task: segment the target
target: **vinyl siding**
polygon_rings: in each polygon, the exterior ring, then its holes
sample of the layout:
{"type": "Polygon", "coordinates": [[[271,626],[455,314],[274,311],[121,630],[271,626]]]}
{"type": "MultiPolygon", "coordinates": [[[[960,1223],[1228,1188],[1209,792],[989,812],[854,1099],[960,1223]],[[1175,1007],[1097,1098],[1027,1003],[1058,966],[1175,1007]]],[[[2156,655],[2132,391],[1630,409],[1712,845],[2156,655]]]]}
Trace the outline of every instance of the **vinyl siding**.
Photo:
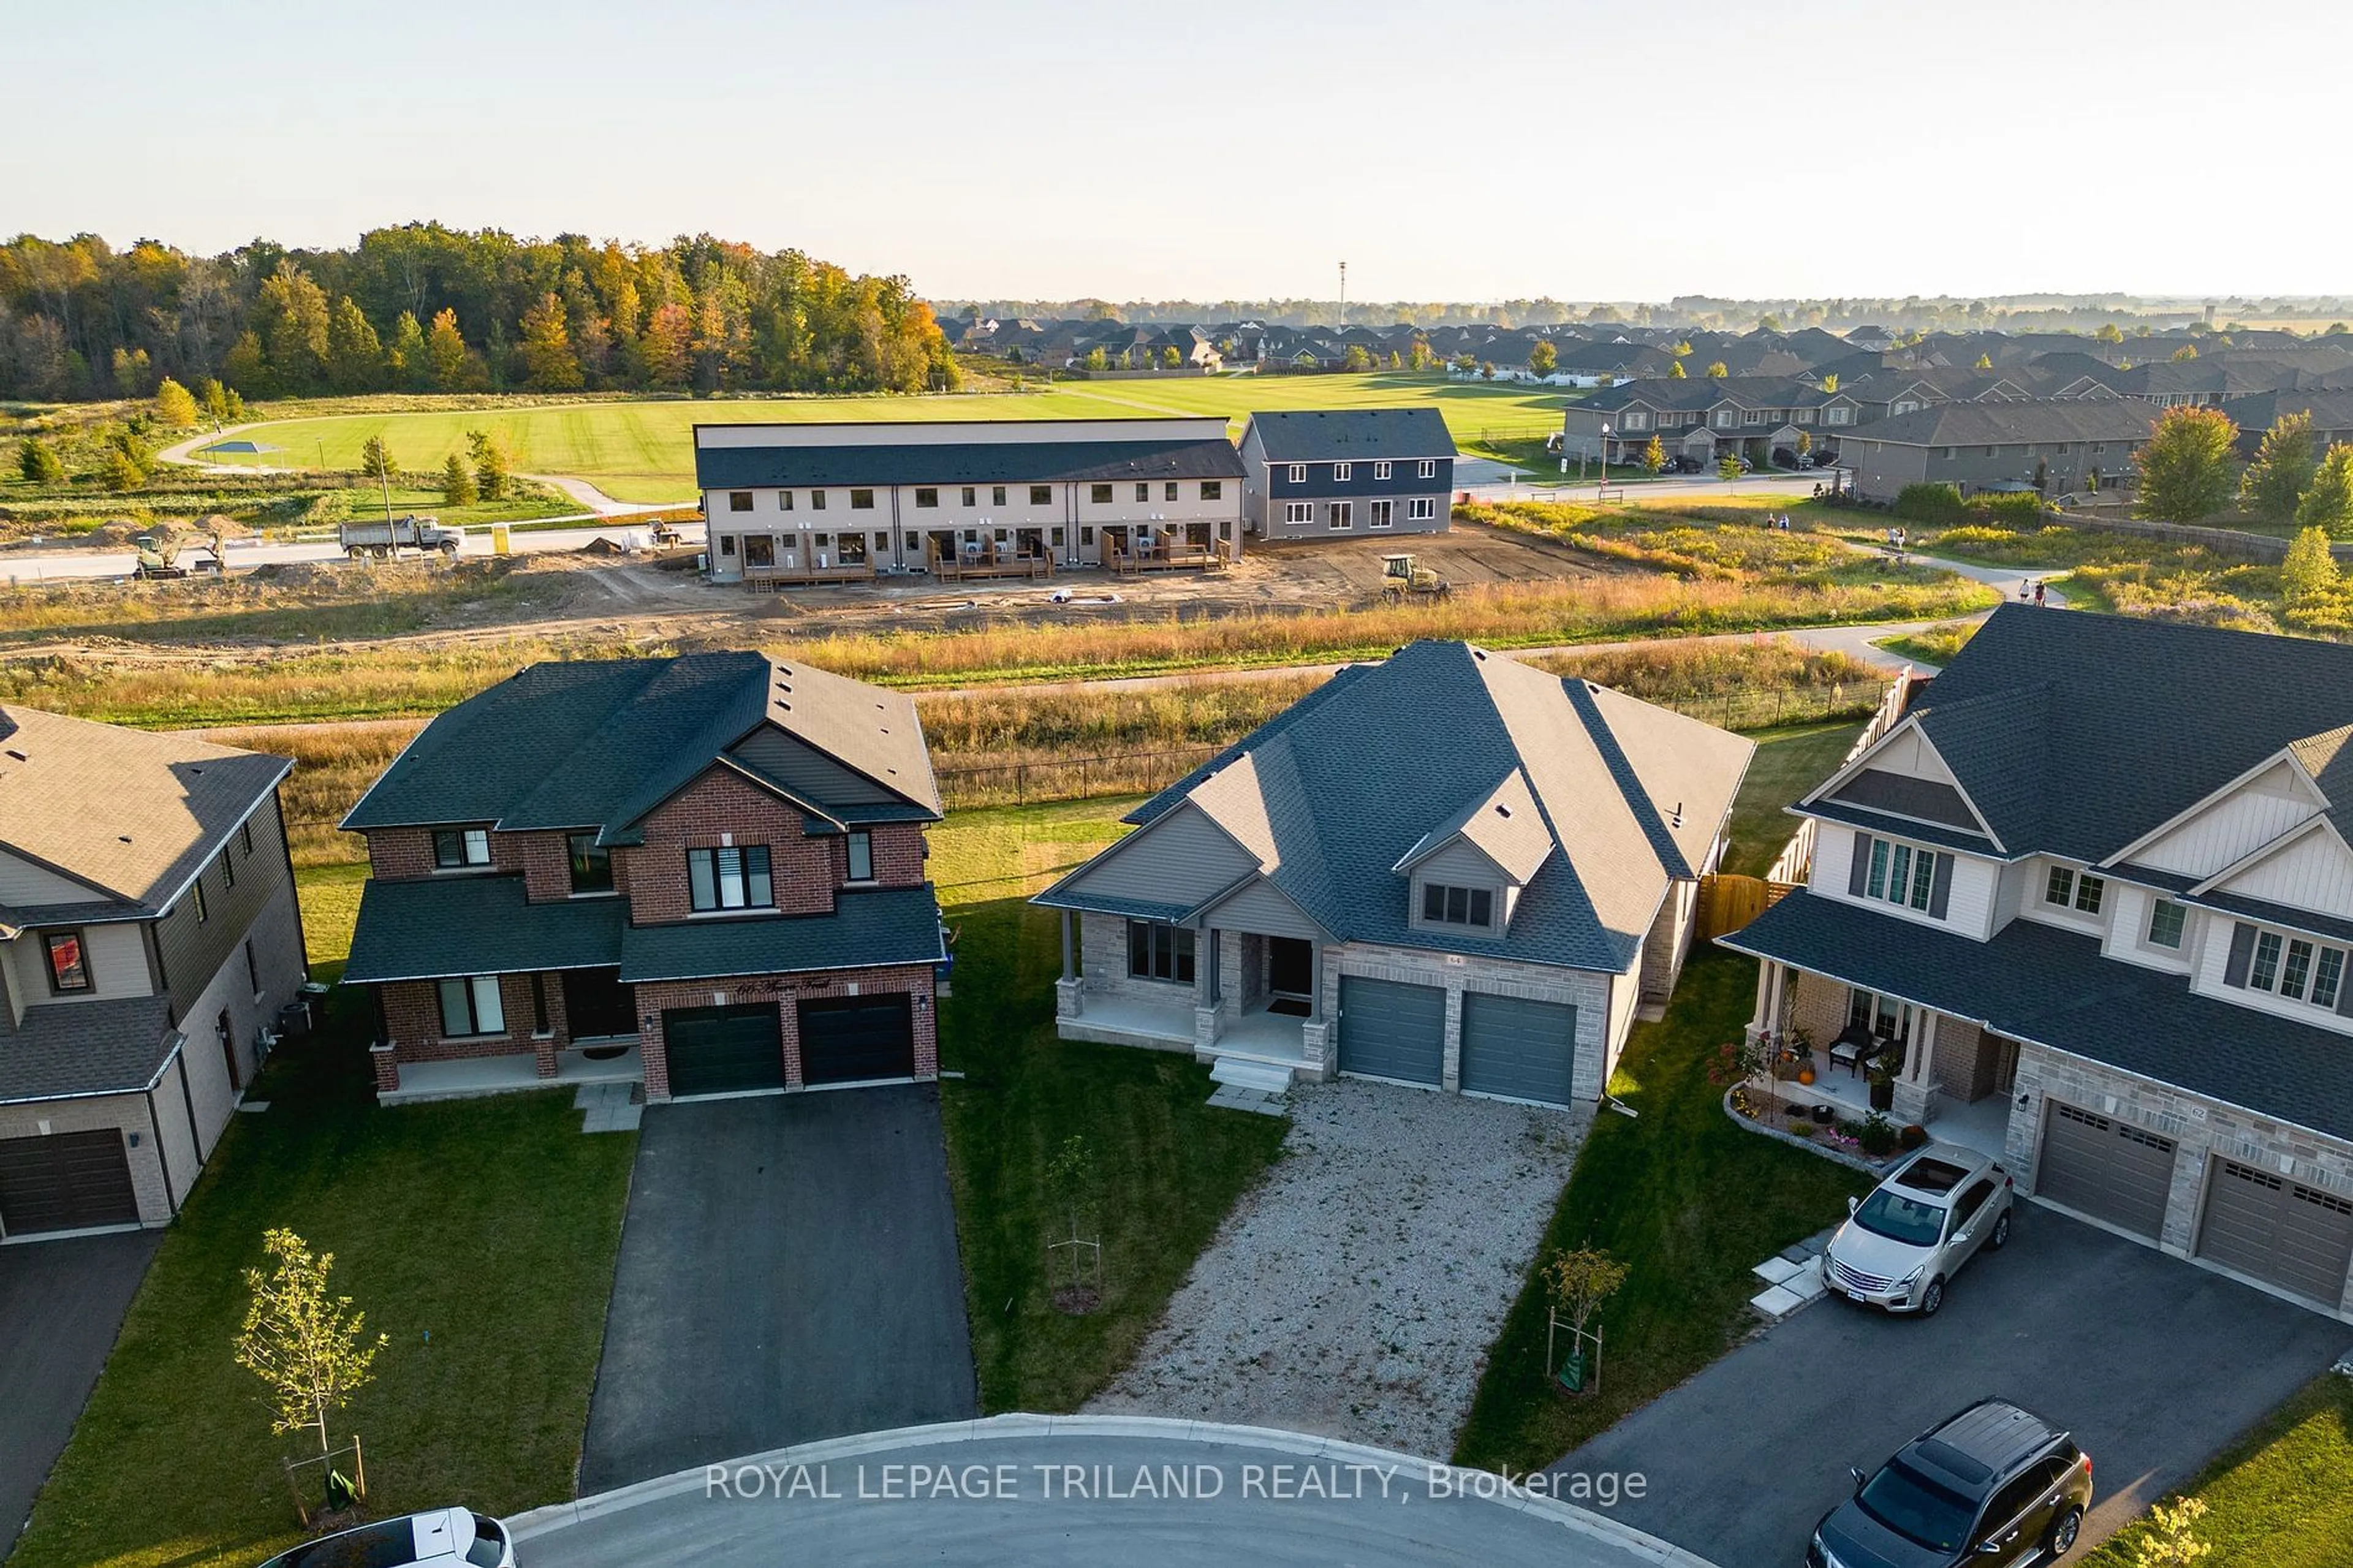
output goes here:
{"type": "Polygon", "coordinates": [[[2353,918],[2353,855],[2330,833],[2322,828],[2306,834],[2295,843],[2270,856],[2219,886],[2220,891],[2344,918],[2353,918]]]}
{"type": "Polygon", "coordinates": [[[2170,949],[2150,943],[2147,941],[2151,911],[2160,894],[2151,889],[2112,882],[2108,885],[2112,911],[2103,946],[2103,956],[2169,973],[2186,974],[2191,970],[2199,927],[2206,918],[2200,910],[2189,910],[2180,948],[2170,949]]]}
{"type": "Polygon", "coordinates": [[[2135,863],[2202,878],[2223,869],[2317,814],[2318,808],[2301,789],[2289,783],[2284,763],[2209,805],[2151,845],[2128,857],[2135,863]]]}
{"type": "Polygon", "coordinates": [[[1254,860],[1189,802],[1119,842],[1092,863],[1069,888],[1075,896],[1124,899],[1190,907],[1201,903],[1257,868],[1254,860]]]}
{"type": "Polygon", "coordinates": [[[2206,940],[2200,946],[2191,980],[2191,990],[2228,1004],[2266,1013],[2341,1035],[2353,1035],[2353,1018],[2304,1003],[2282,1000],[2273,994],[2248,987],[2232,987],[2222,983],[2235,922],[2228,918],[2211,918],[2206,940]]]}
{"type": "Polygon", "coordinates": [[[0,853],[0,904],[21,907],[93,901],[103,897],[87,886],[13,854],[0,853]]]}
{"type": "Polygon", "coordinates": [[[150,966],[142,929],[136,921],[81,927],[92,984],[90,990],[69,994],[53,994],[47,979],[46,952],[40,930],[30,931],[6,945],[16,995],[26,1008],[153,994],[150,966]]]}
{"type": "Polygon", "coordinates": [[[1324,933],[1280,890],[1262,879],[1248,887],[1208,913],[1204,923],[1212,928],[1316,941],[1324,940],[1324,933]]]}
{"type": "Polygon", "coordinates": [[[274,796],[251,817],[253,847],[247,853],[237,832],[229,833],[224,847],[202,871],[208,919],[198,921],[193,896],[184,894],[170,911],[155,922],[155,938],[175,1016],[186,1021],[197,998],[238,948],[263,911],[290,885],[279,804],[274,796]],[[220,866],[224,857],[234,863],[237,879],[234,889],[227,887],[220,866]]]}

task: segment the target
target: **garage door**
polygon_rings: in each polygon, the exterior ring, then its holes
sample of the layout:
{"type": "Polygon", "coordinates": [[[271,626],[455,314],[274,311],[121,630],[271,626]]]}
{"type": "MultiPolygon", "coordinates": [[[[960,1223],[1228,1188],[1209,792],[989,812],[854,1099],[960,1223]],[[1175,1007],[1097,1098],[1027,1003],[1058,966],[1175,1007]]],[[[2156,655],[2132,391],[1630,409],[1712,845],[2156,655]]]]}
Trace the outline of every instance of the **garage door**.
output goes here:
{"type": "Polygon", "coordinates": [[[121,1131],[109,1129],[38,1137],[0,1140],[0,1232],[15,1236],[139,1222],[140,1215],[121,1131]]]}
{"type": "Polygon", "coordinates": [[[2035,1194],[2153,1240],[2161,1230],[2172,1177],[2175,1143],[2134,1125],[2053,1100],[2050,1102],[2035,1194]]]}
{"type": "Polygon", "coordinates": [[[2294,1183],[2275,1173],[2226,1161],[2218,1161],[2210,1183],[2198,1250],[2200,1256],[2335,1308],[2342,1295],[2348,1268],[2353,1266],[2353,1201],[2294,1183]]]}
{"type": "Polygon", "coordinates": [[[1419,1084],[1439,1085],[1442,1078],[1445,997],[1443,989],[1344,975],[1340,986],[1341,1005],[1339,1066],[1342,1072],[1393,1079],[1419,1084]]]}
{"type": "Polygon", "coordinates": [[[805,1000],[799,1004],[798,1021],[804,1081],[810,1085],[912,1078],[915,1071],[910,997],[905,993],[871,996],[805,1000]]]}
{"type": "Polygon", "coordinates": [[[668,1010],[662,1016],[671,1096],[681,1097],[784,1088],[786,1081],[779,1016],[775,1005],[668,1010]]]}
{"type": "Polygon", "coordinates": [[[1569,1104],[1577,1013],[1571,1005],[1467,992],[1463,998],[1460,1087],[1464,1090],[1561,1105],[1569,1104]]]}

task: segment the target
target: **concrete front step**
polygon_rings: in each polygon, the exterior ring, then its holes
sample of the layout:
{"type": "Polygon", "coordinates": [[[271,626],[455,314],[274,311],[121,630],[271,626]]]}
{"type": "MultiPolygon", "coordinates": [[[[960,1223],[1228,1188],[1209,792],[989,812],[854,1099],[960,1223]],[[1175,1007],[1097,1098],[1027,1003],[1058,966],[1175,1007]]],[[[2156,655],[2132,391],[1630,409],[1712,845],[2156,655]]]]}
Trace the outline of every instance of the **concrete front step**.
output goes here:
{"type": "Polygon", "coordinates": [[[1271,1095],[1280,1095],[1287,1092],[1293,1083],[1293,1068],[1266,1062],[1222,1056],[1213,1066],[1210,1076],[1215,1083],[1271,1095]]]}

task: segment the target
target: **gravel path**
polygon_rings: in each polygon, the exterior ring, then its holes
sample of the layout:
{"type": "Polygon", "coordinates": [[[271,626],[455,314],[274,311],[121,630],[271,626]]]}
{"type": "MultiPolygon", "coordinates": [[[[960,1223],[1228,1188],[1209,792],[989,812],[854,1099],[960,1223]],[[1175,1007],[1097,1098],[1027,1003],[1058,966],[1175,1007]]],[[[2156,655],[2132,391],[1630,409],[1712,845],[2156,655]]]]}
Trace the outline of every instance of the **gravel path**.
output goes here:
{"type": "Polygon", "coordinates": [[[1446,1458],[1465,1417],[1489,1344],[1519,1289],[1581,1141],[1587,1114],[1555,1111],[1345,1079],[1298,1088],[1283,1157],[1229,1218],[1129,1368],[1086,1408],[1286,1427],[1446,1458]]]}

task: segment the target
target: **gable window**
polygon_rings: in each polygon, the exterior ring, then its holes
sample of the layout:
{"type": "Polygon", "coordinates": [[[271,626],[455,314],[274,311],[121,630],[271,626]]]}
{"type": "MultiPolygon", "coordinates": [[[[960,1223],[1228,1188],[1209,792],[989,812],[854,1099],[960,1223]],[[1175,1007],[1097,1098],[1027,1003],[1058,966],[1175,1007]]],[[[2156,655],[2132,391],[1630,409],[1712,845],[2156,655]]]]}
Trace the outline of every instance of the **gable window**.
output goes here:
{"type": "Polygon", "coordinates": [[[690,881],[691,908],[696,912],[774,907],[769,849],[763,846],[693,848],[687,850],[690,881]]]}
{"type": "Polygon", "coordinates": [[[2159,899],[2153,900],[2147,934],[2148,944],[2178,951],[2182,945],[2186,924],[2187,910],[2183,905],[2169,900],[2159,899]]]}
{"type": "Polygon", "coordinates": [[[1394,501],[1388,500],[1377,500],[1368,503],[1368,527],[1377,529],[1392,527],[1394,501]]]}
{"type": "Polygon", "coordinates": [[[1630,431],[1646,429],[1649,425],[1649,414],[1641,411],[1628,410],[1621,416],[1621,428],[1630,431]]]}
{"type": "Polygon", "coordinates": [[[1437,474],[1437,459],[1422,459],[1419,463],[1418,477],[1424,479],[1435,478],[1437,474]]]}
{"type": "Polygon", "coordinates": [[[1129,970],[1130,977],[1190,984],[1195,979],[1195,931],[1162,921],[1128,921],[1129,970]]]}
{"type": "Polygon", "coordinates": [[[849,492],[849,504],[852,510],[873,510],[875,505],[874,491],[871,489],[852,489],[849,492]]]}
{"type": "Polygon", "coordinates": [[[568,835],[570,888],[574,895],[605,893],[614,890],[614,882],[609,848],[598,845],[596,832],[568,835]]]}
{"type": "Polygon", "coordinates": [[[1377,461],[1374,465],[1374,478],[1377,480],[1386,480],[1391,478],[1392,464],[1388,461],[1377,461]]]}
{"type": "Polygon", "coordinates": [[[1219,500],[1222,495],[1222,481],[1214,479],[1200,481],[1199,493],[1200,500],[1205,501],[1219,500]]]}
{"type": "Polygon", "coordinates": [[[853,882],[870,882],[875,879],[871,831],[852,830],[847,835],[847,880],[853,882]]]}
{"type": "Polygon", "coordinates": [[[1421,917],[1424,922],[1490,928],[1493,923],[1493,890],[1426,883],[1423,889],[1421,917]]]}
{"type": "Polygon", "coordinates": [[[753,509],[753,492],[747,490],[729,491],[728,501],[730,512],[750,512],[753,509]]]}
{"type": "MultiPolygon", "coordinates": [[[[939,490],[934,487],[918,487],[914,492],[914,505],[920,509],[936,509],[939,505],[939,490]]],[[[971,505],[970,493],[968,489],[965,493],[965,505],[971,505]]]]}
{"type": "Polygon", "coordinates": [[[811,510],[826,510],[828,503],[827,498],[828,492],[822,489],[812,489],[811,494],[811,510]]]}
{"type": "Polygon", "coordinates": [[[2078,874],[2064,867],[2052,867],[2047,879],[2044,899],[2046,904],[2094,915],[2101,911],[2105,890],[2105,879],[2089,873],[2078,874]]]}
{"type": "Polygon", "coordinates": [[[1890,903],[1926,913],[1940,920],[1946,917],[1954,857],[1930,848],[1858,834],[1851,864],[1848,890],[1851,896],[1890,903]]]}
{"type": "Polygon", "coordinates": [[[1285,503],[1285,524],[1303,525],[1311,523],[1313,520],[1312,502],[1296,501],[1285,503]]]}
{"type": "Polygon", "coordinates": [[[1091,484],[1090,490],[1090,501],[1094,504],[1107,505],[1113,503],[1113,485],[1106,483],[1091,484]]]}
{"type": "Polygon", "coordinates": [[[1844,425],[1848,423],[1849,409],[1843,406],[1832,406],[1826,411],[1826,423],[1832,425],[1844,425]]]}
{"type": "Polygon", "coordinates": [[[1723,409],[1716,412],[1715,424],[1720,427],[1730,427],[1735,424],[1736,418],[1735,411],[1728,409],[1723,409]]]}
{"type": "Polygon", "coordinates": [[[1287,481],[1295,484],[1306,482],[1307,475],[1306,465],[1294,463],[1287,466],[1287,481]]]}
{"type": "Polygon", "coordinates": [[[83,933],[78,931],[47,932],[44,938],[50,987],[54,993],[62,994],[84,993],[93,989],[83,933]]]}
{"type": "Polygon", "coordinates": [[[503,1035],[505,1030],[499,979],[495,975],[442,979],[438,984],[442,1032],[445,1037],[459,1037],[503,1035]]]}
{"type": "Polygon", "coordinates": [[[488,866],[492,862],[488,828],[434,829],[433,837],[435,867],[440,870],[488,866]]]}
{"type": "Polygon", "coordinates": [[[1435,520],[1435,499],[1429,497],[1412,498],[1409,502],[1409,520],[1417,521],[1435,520]]]}

